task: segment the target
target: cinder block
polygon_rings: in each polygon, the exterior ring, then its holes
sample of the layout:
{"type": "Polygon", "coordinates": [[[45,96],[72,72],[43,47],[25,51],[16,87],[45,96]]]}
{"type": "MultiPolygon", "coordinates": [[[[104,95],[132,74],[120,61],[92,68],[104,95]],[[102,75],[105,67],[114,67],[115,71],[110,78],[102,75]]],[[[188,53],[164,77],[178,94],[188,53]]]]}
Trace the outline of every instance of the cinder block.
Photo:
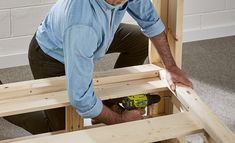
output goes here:
{"type": "Polygon", "coordinates": [[[15,8],[21,7],[32,6],[46,4],[54,3],[57,1],[55,0],[0,0],[0,9],[15,8]]]}
{"type": "Polygon", "coordinates": [[[0,10],[0,39],[3,38],[10,37],[10,10],[0,10]]]}
{"type": "Polygon", "coordinates": [[[12,38],[0,39],[0,58],[1,56],[5,56],[12,55],[22,53],[27,53],[29,45],[30,42],[32,37],[34,36],[30,35],[28,36],[18,37],[12,38]]]}
{"type": "Polygon", "coordinates": [[[184,31],[188,31],[193,30],[200,29],[201,25],[201,15],[186,15],[188,16],[184,16],[184,31]]]}
{"type": "Polygon", "coordinates": [[[48,12],[52,5],[45,5],[41,6],[36,6],[32,7],[22,8],[13,9],[11,13],[12,26],[12,36],[18,36],[27,35],[35,33],[36,29],[48,12]]]}
{"type": "Polygon", "coordinates": [[[228,11],[223,11],[211,13],[206,14],[202,15],[202,28],[215,27],[230,25],[234,25],[235,23],[235,10],[226,10],[228,11]]]}
{"type": "Polygon", "coordinates": [[[207,12],[211,12],[225,10],[226,8],[226,1],[224,0],[185,0],[185,14],[187,15],[203,13],[207,12]]]}

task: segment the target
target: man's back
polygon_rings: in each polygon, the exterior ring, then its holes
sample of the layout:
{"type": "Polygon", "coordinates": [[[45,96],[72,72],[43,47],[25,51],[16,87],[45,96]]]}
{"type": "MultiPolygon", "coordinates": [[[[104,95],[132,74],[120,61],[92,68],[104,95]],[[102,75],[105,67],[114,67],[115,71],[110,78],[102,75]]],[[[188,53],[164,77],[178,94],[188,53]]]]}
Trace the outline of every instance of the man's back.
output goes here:
{"type": "MultiPolygon", "coordinates": [[[[98,38],[97,47],[94,58],[98,58],[103,57],[105,53],[107,48],[111,42],[113,38],[115,32],[120,23],[122,18],[126,11],[127,5],[113,6],[109,5],[103,0],[59,0],[52,8],[42,23],[39,27],[37,33],[37,40],[40,46],[44,52],[63,63],[64,63],[64,55],[63,51],[66,46],[64,43],[64,36],[68,29],[73,28],[73,26],[86,26],[92,29],[97,37],[98,38]]],[[[81,35],[86,36],[86,33],[76,33],[81,35]]],[[[77,37],[77,34],[72,37],[77,37]]],[[[89,40],[85,42],[90,42],[89,40]]]]}

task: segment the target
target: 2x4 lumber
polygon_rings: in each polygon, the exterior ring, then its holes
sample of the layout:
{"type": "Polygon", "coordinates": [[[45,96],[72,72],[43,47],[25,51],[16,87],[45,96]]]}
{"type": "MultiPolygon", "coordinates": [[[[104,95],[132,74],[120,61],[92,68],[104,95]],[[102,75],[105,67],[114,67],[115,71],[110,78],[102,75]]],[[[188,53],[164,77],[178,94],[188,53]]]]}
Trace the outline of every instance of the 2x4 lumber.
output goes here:
{"type": "MultiPolygon", "coordinates": [[[[67,91],[60,91],[58,92],[54,92],[43,94],[33,96],[29,96],[13,99],[4,100],[0,101],[0,117],[8,116],[13,115],[30,112],[49,109],[69,106],[69,100],[67,95],[67,91]]],[[[111,99],[122,97],[130,95],[133,95],[145,93],[150,93],[168,90],[166,83],[158,79],[160,78],[149,78],[147,79],[135,80],[117,83],[95,86],[95,91],[96,95],[100,97],[102,100],[111,99]]]]}
{"type": "MultiPolygon", "coordinates": [[[[168,17],[168,0],[153,0],[152,2],[161,18],[161,19],[163,22],[166,28],[165,32],[166,31],[167,33],[168,17]]],[[[151,64],[159,65],[160,67],[161,63],[161,59],[158,53],[158,52],[154,46],[151,42],[150,40],[149,42],[149,60],[151,64]]]]}
{"type": "Polygon", "coordinates": [[[181,67],[182,63],[182,42],[183,24],[183,20],[184,4],[184,0],[169,0],[168,3],[168,28],[167,35],[169,43],[171,46],[172,53],[178,66],[181,67]],[[173,37],[169,35],[173,35],[174,39],[173,37]]]}
{"type": "Polygon", "coordinates": [[[37,138],[21,141],[13,142],[16,143],[49,143],[53,142],[60,143],[70,142],[83,143],[103,143],[107,142],[118,143],[122,142],[123,143],[149,142],[159,141],[174,138],[179,136],[183,136],[188,134],[200,132],[202,131],[202,127],[192,118],[190,113],[180,113],[172,115],[159,117],[125,123],[95,128],[93,129],[82,130],[58,135],[43,137],[37,138]]]}
{"type": "Polygon", "coordinates": [[[40,137],[51,136],[58,134],[66,133],[65,132],[65,130],[61,130],[61,131],[52,132],[40,134],[27,136],[10,139],[2,140],[1,139],[0,143],[12,143],[13,142],[26,140],[40,137]]]}
{"type": "Polygon", "coordinates": [[[67,106],[65,110],[66,111],[65,115],[66,113],[66,125],[65,123],[66,127],[66,131],[68,132],[75,131],[83,129],[84,125],[84,121],[82,117],[76,112],[75,108],[71,106],[67,106]]]}
{"type": "Polygon", "coordinates": [[[165,90],[167,91],[162,91],[155,94],[158,94],[161,98],[161,99],[159,103],[153,104],[149,106],[148,107],[147,113],[150,117],[154,117],[158,116],[167,115],[172,113],[172,106],[171,108],[172,104],[170,102],[171,98],[171,94],[173,94],[168,90],[169,91],[165,90]]]}
{"type": "MultiPolygon", "coordinates": [[[[64,75],[63,77],[58,77],[43,79],[27,81],[15,83],[0,85],[0,100],[11,99],[19,97],[36,95],[41,94],[52,92],[61,91],[66,90],[65,79],[64,75]]],[[[147,65],[136,66],[117,69],[103,72],[96,73],[94,76],[94,85],[98,85],[112,83],[125,81],[132,80],[136,80],[145,78],[156,77],[158,76],[158,72],[161,68],[151,64],[147,64],[147,65]]]]}
{"type": "Polygon", "coordinates": [[[235,136],[233,132],[225,125],[219,119],[211,110],[200,98],[195,92],[195,91],[190,88],[183,86],[177,86],[175,95],[186,108],[194,114],[199,119],[205,130],[214,141],[218,143],[234,143],[235,139],[235,136]]]}
{"type": "Polygon", "coordinates": [[[181,112],[186,112],[187,111],[183,104],[179,101],[177,97],[173,96],[171,97],[171,101],[175,107],[175,109],[176,107],[178,111],[181,112]]]}

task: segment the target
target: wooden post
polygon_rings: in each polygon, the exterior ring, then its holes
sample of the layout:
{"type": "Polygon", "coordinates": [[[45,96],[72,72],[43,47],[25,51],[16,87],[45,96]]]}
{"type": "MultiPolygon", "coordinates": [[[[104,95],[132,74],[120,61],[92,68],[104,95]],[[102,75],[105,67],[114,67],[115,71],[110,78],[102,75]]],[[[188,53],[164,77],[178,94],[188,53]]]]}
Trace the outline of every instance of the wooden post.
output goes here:
{"type": "MultiPolygon", "coordinates": [[[[178,66],[181,67],[182,63],[182,41],[183,21],[183,8],[184,0],[153,0],[153,3],[157,10],[162,20],[165,25],[166,29],[165,30],[171,50],[173,56],[178,66]]],[[[150,63],[157,64],[158,66],[161,61],[159,55],[156,50],[154,46],[151,44],[150,43],[149,52],[149,57],[150,63]]]]}
{"type": "MultiPolygon", "coordinates": [[[[167,35],[168,40],[171,52],[178,66],[181,67],[182,63],[182,37],[183,17],[183,0],[153,0],[153,3],[157,10],[165,26],[166,27],[165,32],[167,35]]],[[[169,114],[173,113],[173,105],[171,101],[170,95],[172,95],[168,92],[166,91],[161,93],[162,97],[164,97],[162,101],[158,104],[152,105],[148,108],[148,112],[149,116],[157,116],[161,114],[161,111],[164,111],[164,114],[169,114]]],[[[150,43],[149,52],[149,57],[150,63],[158,65],[161,65],[161,59],[156,49],[152,43],[150,43]]],[[[184,138],[183,137],[179,139],[174,139],[166,141],[164,142],[185,142],[184,138]]]]}
{"type": "MultiPolygon", "coordinates": [[[[171,49],[172,54],[178,66],[181,67],[182,55],[182,39],[183,11],[183,0],[153,0],[153,3],[157,10],[161,18],[165,25],[166,29],[165,31],[167,34],[168,41],[171,49]]],[[[160,61],[160,58],[155,47],[151,44],[150,43],[149,51],[149,55],[150,63],[159,65],[160,61]]],[[[157,109],[159,105],[152,105],[149,109],[148,113],[149,113],[151,117],[151,114],[156,114],[158,113],[158,109],[157,109]]],[[[170,105],[170,99],[168,103],[164,103],[172,107],[166,107],[165,105],[165,108],[172,108],[174,107],[170,105]]],[[[159,103],[162,104],[164,104],[163,103],[159,103]]]]}
{"type": "Polygon", "coordinates": [[[78,114],[75,109],[71,106],[67,106],[66,109],[66,131],[68,132],[80,130],[82,129],[84,125],[84,121],[82,117],[78,115],[78,114]]]}

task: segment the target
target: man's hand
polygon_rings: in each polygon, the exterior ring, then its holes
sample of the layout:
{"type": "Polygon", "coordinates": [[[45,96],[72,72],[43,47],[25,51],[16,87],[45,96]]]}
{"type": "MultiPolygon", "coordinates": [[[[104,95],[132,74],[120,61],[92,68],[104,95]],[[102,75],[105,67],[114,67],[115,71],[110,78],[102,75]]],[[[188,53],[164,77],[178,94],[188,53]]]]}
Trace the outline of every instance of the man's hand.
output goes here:
{"type": "Polygon", "coordinates": [[[121,113],[117,113],[113,111],[106,106],[104,104],[102,111],[97,117],[93,118],[95,121],[95,122],[107,124],[108,125],[121,123],[125,122],[138,120],[143,119],[143,116],[141,115],[145,114],[145,110],[138,110],[124,111],[121,113]]]}
{"type": "Polygon", "coordinates": [[[174,90],[176,89],[176,85],[175,84],[179,83],[190,87],[193,88],[192,82],[189,80],[184,72],[176,66],[172,66],[174,67],[171,67],[167,69],[166,78],[169,84],[171,89],[174,90]]]}
{"type": "Polygon", "coordinates": [[[122,121],[125,122],[133,121],[143,119],[143,116],[141,116],[145,114],[145,110],[143,109],[139,110],[133,110],[127,111],[127,110],[123,112],[122,111],[121,117],[122,115],[122,121]]]}
{"type": "Polygon", "coordinates": [[[187,76],[186,75],[182,70],[177,67],[173,57],[170,50],[166,34],[163,31],[162,33],[158,35],[151,38],[150,38],[152,42],[156,48],[162,60],[164,65],[168,72],[167,73],[166,77],[171,89],[174,90],[175,90],[176,87],[175,84],[179,83],[183,84],[192,88],[192,82],[188,80],[187,76]]]}

